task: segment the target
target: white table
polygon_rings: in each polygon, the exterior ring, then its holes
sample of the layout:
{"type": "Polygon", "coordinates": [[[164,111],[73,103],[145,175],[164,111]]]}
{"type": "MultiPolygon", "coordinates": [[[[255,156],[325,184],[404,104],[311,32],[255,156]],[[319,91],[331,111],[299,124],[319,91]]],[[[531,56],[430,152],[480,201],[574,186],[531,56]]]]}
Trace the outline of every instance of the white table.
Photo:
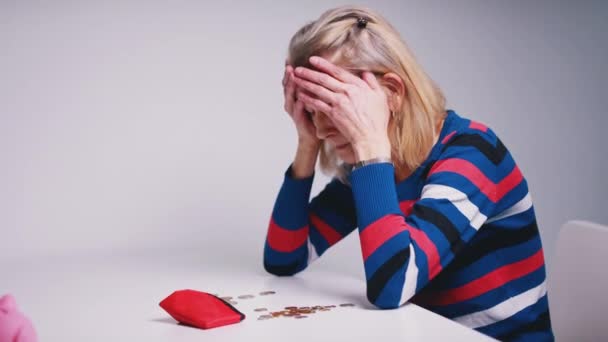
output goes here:
{"type": "Polygon", "coordinates": [[[179,255],[156,251],[150,256],[82,256],[0,263],[0,294],[10,293],[14,295],[21,310],[32,319],[41,341],[297,341],[397,341],[445,340],[458,341],[489,341],[493,339],[410,303],[395,310],[376,310],[365,299],[365,284],[362,278],[325,267],[320,262],[294,277],[275,277],[264,272],[259,259],[242,257],[223,260],[219,256],[208,258],[196,253],[183,252],[179,255]],[[179,325],[165,312],[157,304],[175,290],[188,288],[234,297],[244,294],[256,294],[254,299],[239,300],[235,307],[248,317],[240,323],[208,330],[203,330],[179,325]],[[263,321],[256,320],[260,313],[254,312],[253,308],[264,307],[276,312],[286,306],[336,305],[347,302],[356,304],[356,308],[338,307],[329,311],[317,313],[306,319],[279,318],[263,321]],[[277,294],[259,297],[259,291],[274,290],[277,294]]]}

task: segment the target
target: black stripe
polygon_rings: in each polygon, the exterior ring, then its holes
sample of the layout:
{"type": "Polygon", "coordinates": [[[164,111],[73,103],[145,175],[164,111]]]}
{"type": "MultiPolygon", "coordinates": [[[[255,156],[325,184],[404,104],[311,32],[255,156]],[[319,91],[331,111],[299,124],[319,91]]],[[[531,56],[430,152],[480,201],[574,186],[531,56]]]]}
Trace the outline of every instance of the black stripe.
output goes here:
{"type": "Polygon", "coordinates": [[[550,315],[548,310],[538,316],[536,320],[525,324],[506,334],[498,336],[497,338],[502,341],[510,341],[527,333],[533,332],[546,331],[550,331],[551,329],[550,315]]]}
{"type": "Polygon", "coordinates": [[[349,226],[356,226],[356,213],[354,201],[351,190],[343,184],[334,183],[339,181],[333,181],[328,184],[322,192],[311,201],[310,209],[318,213],[320,209],[329,208],[338,216],[344,219],[349,226]]]}
{"type": "Polygon", "coordinates": [[[299,265],[300,267],[300,262],[295,262],[290,264],[282,265],[272,265],[264,261],[264,267],[266,271],[272,274],[279,276],[289,276],[295,274],[298,269],[299,265]]]}
{"type": "Polygon", "coordinates": [[[383,265],[379,267],[367,283],[367,298],[371,303],[375,303],[377,299],[386,285],[386,284],[398,269],[402,267],[408,260],[410,256],[410,252],[409,247],[399,251],[395,254],[387,261],[383,265]]]}
{"type": "Polygon", "coordinates": [[[454,256],[458,255],[466,243],[461,238],[459,230],[454,225],[447,217],[437,210],[419,204],[415,204],[413,209],[412,214],[432,224],[440,230],[446,238],[450,244],[450,248],[454,256]]]}
{"type": "Polygon", "coordinates": [[[500,164],[505,157],[507,153],[507,149],[503,144],[500,139],[497,138],[496,148],[489,142],[478,134],[461,134],[463,135],[458,135],[442,148],[442,153],[448,148],[452,146],[471,146],[476,148],[488,158],[492,163],[496,165],[500,164]]]}
{"type": "MultiPolygon", "coordinates": [[[[534,222],[519,229],[511,229],[496,227],[491,225],[487,225],[482,228],[484,230],[493,230],[485,235],[487,236],[479,240],[474,239],[471,245],[460,254],[448,267],[453,271],[464,268],[483,257],[500,249],[514,246],[528,241],[538,236],[539,234],[536,220],[534,222]]],[[[484,232],[480,230],[477,234],[481,236],[484,232]]]]}

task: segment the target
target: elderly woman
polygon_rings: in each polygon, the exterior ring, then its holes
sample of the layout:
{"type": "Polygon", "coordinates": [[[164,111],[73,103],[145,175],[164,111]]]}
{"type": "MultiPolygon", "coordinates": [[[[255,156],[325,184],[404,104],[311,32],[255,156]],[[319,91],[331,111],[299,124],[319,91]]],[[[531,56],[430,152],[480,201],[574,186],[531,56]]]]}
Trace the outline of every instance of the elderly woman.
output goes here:
{"type": "Polygon", "coordinates": [[[395,308],[410,301],[493,337],[503,340],[553,340],[548,306],[543,251],[527,183],[508,150],[490,128],[445,108],[445,100],[440,90],[419,66],[397,31],[380,15],[366,8],[347,6],[329,10],[297,32],[290,41],[284,80],[285,109],[295,123],[299,141],[294,161],[287,169],[271,215],[264,251],[264,268],[273,275],[286,276],[300,272],[350,232],[358,230],[367,284],[367,299],[381,309],[395,308]],[[318,195],[309,201],[317,158],[322,171],[334,177],[318,195]]]}

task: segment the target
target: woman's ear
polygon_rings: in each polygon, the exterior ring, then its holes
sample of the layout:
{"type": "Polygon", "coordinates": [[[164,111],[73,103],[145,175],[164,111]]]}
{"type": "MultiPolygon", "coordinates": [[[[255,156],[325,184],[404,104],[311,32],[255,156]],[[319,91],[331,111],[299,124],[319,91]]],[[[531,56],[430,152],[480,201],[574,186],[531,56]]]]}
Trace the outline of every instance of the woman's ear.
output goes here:
{"type": "Polygon", "coordinates": [[[400,76],[392,72],[388,72],[381,77],[380,82],[384,87],[387,92],[387,96],[391,110],[395,111],[399,109],[402,105],[406,94],[406,90],[405,85],[403,81],[400,76]]]}

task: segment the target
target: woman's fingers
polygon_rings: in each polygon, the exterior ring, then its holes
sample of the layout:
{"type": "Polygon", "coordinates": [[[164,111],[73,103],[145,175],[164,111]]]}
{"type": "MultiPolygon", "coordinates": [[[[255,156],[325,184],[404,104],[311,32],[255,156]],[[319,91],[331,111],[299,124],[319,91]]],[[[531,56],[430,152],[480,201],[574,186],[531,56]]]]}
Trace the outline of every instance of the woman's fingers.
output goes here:
{"type": "Polygon", "coordinates": [[[281,83],[283,87],[285,87],[287,79],[287,74],[288,76],[287,69],[288,68],[285,68],[283,77],[281,83]]]}
{"type": "Polygon", "coordinates": [[[346,88],[344,84],[330,75],[311,69],[304,67],[297,67],[295,70],[295,75],[300,78],[304,79],[322,86],[334,92],[346,93],[346,88]]]}
{"type": "Polygon", "coordinates": [[[293,81],[293,77],[291,73],[288,73],[285,89],[284,93],[285,99],[285,110],[291,115],[292,115],[293,107],[295,100],[295,84],[293,81]]]}
{"type": "Polygon", "coordinates": [[[380,84],[379,83],[374,74],[368,71],[364,71],[362,74],[362,79],[368,84],[371,89],[377,90],[381,88],[380,84]]]}
{"type": "Polygon", "coordinates": [[[318,98],[327,103],[330,104],[336,103],[337,99],[337,94],[320,85],[294,75],[292,79],[296,84],[299,87],[307,91],[318,98]]]}
{"type": "Polygon", "coordinates": [[[313,98],[305,93],[301,91],[298,91],[297,94],[298,100],[303,102],[306,105],[314,110],[322,112],[328,114],[330,114],[332,110],[332,107],[328,104],[318,99],[313,98]]]}
{"type": "Polygon", "coordinates": [[[367,84],[363,80],[344,69],[336,65],[321,57],[317,56],[313,56],[308,59],[313,66],[321,71],[330,75],[342,82],[360,86],[364,86],[367,84]]]}

